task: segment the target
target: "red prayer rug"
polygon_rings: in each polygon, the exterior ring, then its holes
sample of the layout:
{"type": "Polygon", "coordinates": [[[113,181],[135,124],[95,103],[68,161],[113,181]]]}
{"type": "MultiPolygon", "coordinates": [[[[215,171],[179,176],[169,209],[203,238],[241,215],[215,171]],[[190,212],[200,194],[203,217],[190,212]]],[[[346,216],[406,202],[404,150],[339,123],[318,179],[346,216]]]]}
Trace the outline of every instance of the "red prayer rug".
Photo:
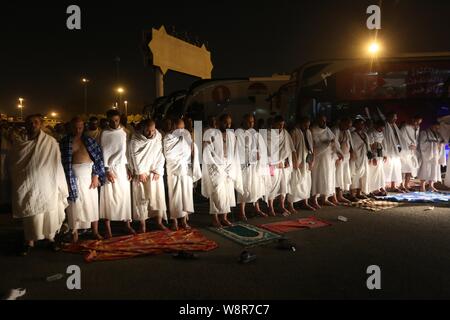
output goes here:
{"type": "Polygon", "coordinates": [[[181,230],[176,232],[162,231],[153,232],[142,234],[117,237],[106,240],[90,240],[81,242],[77,244],[69,244],[63,250],[66,252],[85,254],[84,258],[86,262],[126,259],[146,255],[153,255],[183,251],[196,252],[203,252],[210,251],[218,247],[217,243],[204,237],[198,230],[193,229],[191,230],[181,230]]]}
{"type": "Polygon", "coordinates": [[[273,232],[281,234],[299,230],[306,229],[312,229],[324,227],[332,225],[328,221],[321,220],[315,217],[311,216],[311,217],[294,220],[290,220],[261,225],[259,226],[265,229],[273,232]]]}

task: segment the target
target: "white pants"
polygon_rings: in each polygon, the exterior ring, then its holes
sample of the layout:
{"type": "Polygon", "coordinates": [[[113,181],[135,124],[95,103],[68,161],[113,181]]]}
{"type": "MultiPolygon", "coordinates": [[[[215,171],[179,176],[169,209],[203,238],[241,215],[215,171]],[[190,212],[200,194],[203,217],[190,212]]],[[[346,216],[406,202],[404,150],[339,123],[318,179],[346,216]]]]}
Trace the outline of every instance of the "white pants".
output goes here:
{"type": "Polygon", "coordinates": [[[393,182],[398,185],[402,183],[402,170],[400,157],[396,156],[392,157],[388,157],[387,162],[384,164],[385,178],[386,183],[389,184],[393,182]]]}

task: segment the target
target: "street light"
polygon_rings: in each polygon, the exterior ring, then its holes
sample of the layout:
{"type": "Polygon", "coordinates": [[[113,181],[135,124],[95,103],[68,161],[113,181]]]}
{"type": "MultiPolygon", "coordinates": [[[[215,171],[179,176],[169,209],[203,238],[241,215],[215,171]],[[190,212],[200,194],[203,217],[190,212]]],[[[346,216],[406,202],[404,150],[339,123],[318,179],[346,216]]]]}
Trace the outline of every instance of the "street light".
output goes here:
{"type": "Polygon", "coordinates": [[[118,87],[117,90],[117,92],[119,96],[119,105],[118,103],[119,109],[121,104],[122,104],[121,99],[122,101],[122,95],[124,92],[125,91],[123,87],[118,87]]]}
{"type": "Polygon", "coordinates": [[[90,81],[90,80],[86,78],[82,78],[81,81],[84,87],[84,114],[87,115],[87,86],[90,81]]]}
{"type": "Polygon", "coordinates": [[[127,116],[128,115],[127,111],[129,111],[127,109],[128,105],[128,101],[124,101],[125,111],[125,115],[127,116]]]}
{"type": "Polygon", "coordinates": [[[369,54],[373,55],[371,56],[376,56],[381,50],[379,43],[375,42],[373,42],[369,44],[368,49],[369,54]]]}
{"type": "Polygon", "coordinates": [[[56,112],[52,112],[51,115],[54,119],[57,115],[57,113],[56,112]]]}
{"type": "Polygon", "coordinates": [[[23,103],[24,99],[22,98],[17,99],[19,100],[19,104],[18,107],[20,111],[20,120],[23,120],[23,106],[24,108],[23,103]]]}

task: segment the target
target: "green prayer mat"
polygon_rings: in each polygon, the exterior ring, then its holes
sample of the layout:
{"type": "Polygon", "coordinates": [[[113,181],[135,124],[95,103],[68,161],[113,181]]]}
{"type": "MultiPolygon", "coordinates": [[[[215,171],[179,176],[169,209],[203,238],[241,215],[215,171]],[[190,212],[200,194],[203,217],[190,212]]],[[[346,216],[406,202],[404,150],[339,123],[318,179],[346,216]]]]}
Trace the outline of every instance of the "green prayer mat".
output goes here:
{"type": "Polygon", "coordinates": [[[255,246],[268,243],[277,240],[281,238],[281,236],[272,232],[259,228],[255,226],[243,223],[237,223],[232,226],[220,229],[210,228],[210,230],[223,236],[244,246],[249,247],[255,246]]]}

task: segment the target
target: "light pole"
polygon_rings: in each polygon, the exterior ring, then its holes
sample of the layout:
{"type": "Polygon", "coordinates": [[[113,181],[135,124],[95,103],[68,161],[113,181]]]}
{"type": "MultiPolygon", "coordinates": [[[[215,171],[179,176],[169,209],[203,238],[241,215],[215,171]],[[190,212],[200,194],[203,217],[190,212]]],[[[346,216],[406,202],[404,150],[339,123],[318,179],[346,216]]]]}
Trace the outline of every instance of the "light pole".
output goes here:
{"type": "Polygon", "coordinates": [[[128,101],[124,101],[125,113],[126,116],[128,116],[128,101]]]}
{"type": "Polygon", "coordinates": [[[118,89],[117,87],[117,91],[119,98],[119,102],[118,100],[119,104],[118,103],[119,111],[122,103],[122,94],[123,94],[125,90],[121,87],[119,87],[118,89]]]}
{"type": "Polygon", "coordinates": [[[83,84],[84,88],[84,114],[87,115],[87,87],[90,80],[86,78],[82,78],[81,80],[83,84]]]}
{"type": "Polygon", "coordinates": [[[18,107],[20,111],[20,120],[23,120],[23,103],[24,99],[22,98],[17,99],[19,100],[19,104],[18,107]]]}

